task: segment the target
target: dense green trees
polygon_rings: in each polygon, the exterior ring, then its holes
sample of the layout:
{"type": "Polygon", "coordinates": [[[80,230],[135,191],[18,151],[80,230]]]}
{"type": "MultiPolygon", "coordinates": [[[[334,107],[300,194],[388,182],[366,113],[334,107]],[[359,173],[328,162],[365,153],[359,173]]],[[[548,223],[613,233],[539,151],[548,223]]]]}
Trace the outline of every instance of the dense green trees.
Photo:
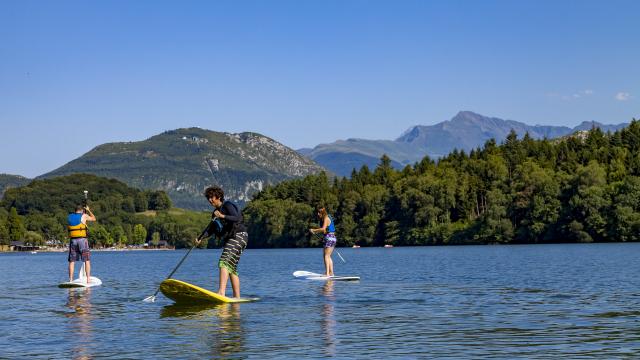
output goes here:
{"type": "Polygon", "coordinates": [[[7,228],[8,232],[9,240],[14,241],[21,240],[24,236],[26,231],[24,227],[22,219],[20,218],[15,207],[11,207],[7,220],[7,228]]]}
{"type": "Polygon", "coordinates": [[[39,246],[44,244],[44,242],[43,238],[39,233],[32,231],[26,231],[24,235],[24,238],[25,244],[35,246],[39,246]]]}
{"type": "Polygon", "coordinates": [[[283,200],[274,199],[257,202],[250,202],[244,212],[245,220],[249,225],[248,230],[251,237],[251,243],[264,247],[296,247],[305,245],[304,240],[308,230],[308,218],[314,214],[314,210],[310,205],[303,203],[298,203],[292,200],[286,199],[283,200]]]}
{"type": "Polygon", "coordinates": [[[155,230],[160,234],[161,238],[178,247],[185,247],[195,238],[206,224],[210,215],[206,213],[171,209],[171,202],[166,193],[159,191],[144,191],[132,188],[119,181],[83,174],[75,175],[43,180],[36,180],[25,186],[7,190],[0,205],[0,243],[7,244],[13,240],[23,240],[27,242],[67,244],[67,234],[66,226],[68,214],[74,210],[76,204],[82,203],[84,199],[83,189],[89,190],[89,205],[99,220],[95,223],[89,223],[91,246],[105,247],[114,246],[139,245],[152,240],[152,236],[155,230]]]}
{"type": "MultiPolygon", "coordinates": [[[[284,182],[264,189],[249,202],[243,212],[250,235],[250,247],[299,247],[320,245],[320,238],[309,236],[307,229],[318,225],[314,207],[322,203],[334,217],[340,246],[363,245],[367,246],[514,243],[640,241],[640,122],[635,120],[625,129],[609,135],[597,129],[560,140],[534,140],[527,136],[519,139],[513,131],[501,146],[492,140],[468,153],[456,150],[436,162],[428,157],[401,170],[392,169],[390,158],[383,156],[378,167],[372,170],[365,166],[352,172],[351,178],[330,178],[324,173],[284,182]]],[[[8,189],[0,205],[0,243],[27,237],[33,241],[61,240],[66,241],[66,216],[82,198],[82,190],[89,189],[90,203],[99,221],[90,228],[94,245],[102,246],[140,244],[144,242],[164,240],[179,247],[187,246],[209,222],[209,214],[171,208],[171,203],[163,192],[135,190],[120,182],[88,175],[73,176],[34,181],[25,187],[8,189]]]]}
{"type": "Polygon", "coordinates": [[[138,245],[142,245],[145,241],[147,236],[147,231],[144,226],[140,224],[137,224],[134,226],[132,238],[134,244],[138,245]]]}
{"type": "Polygon", "coordinates": [[[152,210],[166,210],[171,209],[172,203],[169,197],[165,192],[161,191],[156,191],[150,193],[149,197],[148,208],[152,210]]]}
{"type": "Polygon", "coordinates": [[[304,235],[304,230],[317,222],[313,209],[316,204],[324,204],[335,217],[340,245],[403,245],[567,242],[640,241],[640,122],[634,120],[627,128],[610,135],[596,129],[560,140],[533,140],[527,134],[521,139],[512,131],[501,146],[490,140],[481,148],[467,153],[457,150],[436,162],[426,157],[420,162],[399,171],[392,168],[388,157],[384,156],[375,170],[365,166],[352,172],[351,178],[329,179],[323,174],[285,182],[265,189],[251,201],[244,212],[252,235],[251,246],[302,246],[317,245],[318,240],[304,235]]]}
{"type": "Polygon", "coordinates": [[[8,230],[6,226],[5,221],[1,220],[0,221],[0,245],[9,245],[9,243],[10,243],[8,230]]]}

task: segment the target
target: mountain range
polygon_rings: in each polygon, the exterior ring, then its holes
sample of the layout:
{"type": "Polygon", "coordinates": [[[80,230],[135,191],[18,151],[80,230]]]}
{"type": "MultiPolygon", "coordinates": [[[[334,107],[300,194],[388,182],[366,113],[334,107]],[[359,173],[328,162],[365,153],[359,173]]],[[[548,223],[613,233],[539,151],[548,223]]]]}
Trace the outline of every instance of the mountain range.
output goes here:
{"type": "MultiPolygon", "coordinates": [[[[330,173],[347,176],[364,165],[375,168],[383,154],[389,156],[394,167],[399,168],[419,161],[425,156],[436,158],[446,155],[454,149],[469,150],[479,147],[492,138],[499,142],[504,140],[512,128],[520,137],[527,133],[534,138],[555,138],[598,127],[605,131],[615,131],[628,124],[606,125],[595,122],[584,122],[576,127],[529,125],[515,121],[483,116],[469,111],[462,111],[450,120],[429,126],[418,125],[410,128],[395,140],[346,139],[295,151],[263,135],[247,132],[237,134],[218,132],[197,128],[179,129],[165,132],[143,141],[109,143],[100,145],[78,158],[37,178],[49,178],[77,173],[86,173],[119,180],[130,186],[145,189],[166,191],[176,207],[199,210],[210,208],[201,196],[203,191],[208,185],[217,184],[222,186],[228,198],[242,204],[249,200],[253,194],[270,184],[297,177],[301,177],[328,169],[330,173]]],[[[21,176],[0,174],[0,197],[8,187],[27,185],[32,180],[21,176]]]]}
{"type": "Polygon", "coordinates": [[[248,132],[236,134],[218,132],[195,128],[168,131],[140,142],[127,142],[109,143],[98,146],[80,157],[38,178],[48,178],[79,173],[87,173],[109,178],[115,178],[131,186],[144,189],[163,190],[167,192],[176,207],[191,209],[206,209],[211,207],[201,195],[206,187],[212,185],[220,185],[225,191],[226,198],[242,204],[250,199],[253,194],[269,184],[274,184],[284,180],[320,172],[323,168],[311,160],[302,156],[293,150],[265,136],[255,133],[248,132]]]}
{"type": "Polygon", "coordinates": [[[583,130],[589,130],[595,126],[605,131],[615,131],[625,127],[629,124],[606,125],[593,121],[586,121],[575,127],[557,126],[529,125],[516,121],[484,116],[470,111],[461,111],[451,119],[429,126],[418,125],[410,128],[395,140],[378,140],[356,139],[339,140],[332,143],[318,145],[312,149],[307,148],[298,150],[298,152],[315,161],[337,175],[349,176],[353,168],[359,169],[363,164],[373,168],[379,163],[380,157],[384,154],[390,157],[394,166],[398,168],[420,161],[425,155],[434,158],[442,157],[455,149],[468,151],[480,147],[488,140],[493,138],[498,142],[503,141],[512,129],[521,137],[526,133],[536,139],[561,137],[583,130]]]}

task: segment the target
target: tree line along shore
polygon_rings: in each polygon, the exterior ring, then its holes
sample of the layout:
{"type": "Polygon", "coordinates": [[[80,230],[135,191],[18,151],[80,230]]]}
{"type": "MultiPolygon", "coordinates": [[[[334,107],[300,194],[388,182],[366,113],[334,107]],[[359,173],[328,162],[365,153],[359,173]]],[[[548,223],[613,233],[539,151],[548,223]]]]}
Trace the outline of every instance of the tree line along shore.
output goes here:
{"type": "MultiPolygon", "coordinates": [[[[243,210],[250,237],[250,248],[320,246],[320,239],[308,235],[308,228],[315,225],[315,206],[324,204],[335,219],[339,246],[507,244],[640,241],[640,122],[634,119],[627,128],[611,133],[605,133],[598,129],[555,140],[535,140],[526,135],[520,138],[512,131],[501,145],[492,140],[468,153],[456,150],[437,161],[426,156],[419,162],[397,170],[391,166],[391,159],[384,155],[375,170],[364,166],[347,178],[333,177],[321,173],[279,183],[256,194],[243,210]]],[[[51,179],[36,180],[25,186],[8,189],[0,203],[0,246],[18,240],[39,244],[66,242],[66,217],[76,203],[80,202],[85,188],[91,194],[90,205],[99,222],[90,225],[92,245],[97,247],[136,246],[166,241],[167,246],[187,247],[209,221],[210,213],[173,208],[170,199],[165,192],[134,189],[119,181],[85,174],[78,174],[51,179]]],[[[200,246],[216,247],[215,240],[200,246]]]]}

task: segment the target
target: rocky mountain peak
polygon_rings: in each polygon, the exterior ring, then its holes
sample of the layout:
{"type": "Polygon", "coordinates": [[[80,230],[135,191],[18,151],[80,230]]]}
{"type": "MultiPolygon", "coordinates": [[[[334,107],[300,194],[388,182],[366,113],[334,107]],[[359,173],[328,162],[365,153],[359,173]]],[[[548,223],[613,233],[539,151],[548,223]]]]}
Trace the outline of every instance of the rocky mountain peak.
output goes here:
{"type": "Polygon", "coordinates": [[[206,208],[207,204],[202,202],[201,193],[207,186],[218,185],[224,189],[227,198],[242,203],[249,200],[253,194],[266,186],[287,179],[304,176],[324,170],[321,166],[271,138],[254,132],[232,133],[218,132],[197,128],[184,128],[168,131],[145,140],[136,142],[109,143],[98,146],[86,154],[41,177],[49,177],[65,175],[75,173],[88,173],[117,179],[137,188],[167,191],[176,206],[191,209],[206,208]]]}

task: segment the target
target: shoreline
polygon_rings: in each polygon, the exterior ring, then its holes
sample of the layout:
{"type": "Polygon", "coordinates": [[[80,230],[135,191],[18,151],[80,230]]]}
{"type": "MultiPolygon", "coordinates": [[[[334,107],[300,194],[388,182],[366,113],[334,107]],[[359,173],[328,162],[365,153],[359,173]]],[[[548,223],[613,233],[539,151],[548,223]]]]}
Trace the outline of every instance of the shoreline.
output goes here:
{"type": "MultiPolygon", "coordinates": [[[[618,241],[616,242],[556,242],[511,244],[507,243],[473,244],[465,244],[411,245],[374,246],[360,246],[356,247],[350,246],[341,246],[335,247],[341,249],[392,249],[396,248],[447,247],[477,247],[494,246],[507,247],[514,246],[518,247],[522,246],[567,245],[594,245],[617,244],[640,244],[640,242],[630,241],[618,241]]],[[[89,249],[93,252],[110,252],[133,251],[167,251],[184,250],[189,248],[161,248],[157,249],[153,248],[100,248],[98,249],[89,249]]],[[[248,249],[272,250],[285,249],[317,249],[317,247],[257,247],[248,249]]],[[[62,248],[52,248],[37,250],[36,253],[49,253],[68,252],[68,247],[62,248]]],[[[29,253],[32,251],[12,251],[0,250],[0,254],[11,253],[29,253]]],[[[210,249],[220,249],[219,247],[210,249]]],[[[197,248],[201,250],[209,250],[203,249],[197,248]]]]}
{"type": "MultiPolygon", "coordinates": [[[[121,248],[115,249],[108,248],[104,249],[90,249],[91,252],[109,252],[132,251],[170,251],[177,250],[174,248],[149,249],[139,248],[121,248]]],[[[44,249],[36,250],[37,253],[54,253],[67,252],[69,248],[50,248],[48,249],[44,249]]],[[[0,251],[0,254],[7,253],[29,253],[32,251],[15,251],[9,250],[11,251],[0,251]]]]}

